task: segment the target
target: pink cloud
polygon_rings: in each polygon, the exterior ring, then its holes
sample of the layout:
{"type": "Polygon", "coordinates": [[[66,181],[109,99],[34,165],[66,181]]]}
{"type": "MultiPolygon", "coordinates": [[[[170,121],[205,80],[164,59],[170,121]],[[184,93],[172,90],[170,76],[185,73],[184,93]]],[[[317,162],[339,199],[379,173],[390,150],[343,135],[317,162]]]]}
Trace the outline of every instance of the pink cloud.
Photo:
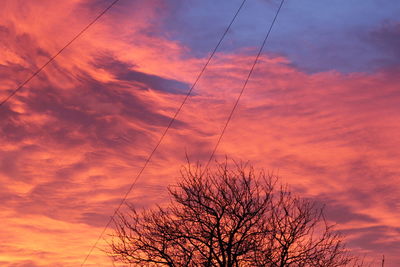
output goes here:
{"type": "MultiPolygon", "coordinates": [[[[160,136],[204,61],[186,56],[187,48],[156,34],[158,25],[151,24],[159,14],[160,0],[135,8],[128,8],[135,14],[128,14],[121,5],[97,24],[6,105],[0,109],[0,143],[0,173],[3,227],[0,231],[0,238],[7,246],[0,248],[0,262],[7,266],[79,265],[160,136]]],[[[277,171],[297,192],[328,205],[327,212],[330,220],[338,222],[341,229],[348,234],[351,248],[375,258],[384,252],[394,262],[399,261],[394,250],[400,243],[397,237],[399,190],[397,183],[400,171],[397,161],[399,157],[399,78],[395,67],[375,73],[350,73],[324,72],[316,74],[308,74],[294,67],[287,58],[266,54],[259,64],[217,152],[218,158],[228,155],[236,159],[250,160],[255,166],[277,171]]],[[[249,48],[232,54],[218,54],[139,181],[129,198],[136,206],[147,207],[167,200],[166,186],[176,181],[180,166],[185,163],[185,151],[195,160],[207,160],[243,82],[253,58],[253,49],[249,48]]],[[[98,1],[94,8],[85,1],[47,1],[40,5],[25,3],[22,11],[19,1],[6,1],[0,17],[1,47],[7,52],[0,55],[0,98],[16,86],[51,55],[100,9],[102,2],[98,1]]],[[[110,265],[104,253],[96,250],[90,260],[91,264],[110,265]]]]}

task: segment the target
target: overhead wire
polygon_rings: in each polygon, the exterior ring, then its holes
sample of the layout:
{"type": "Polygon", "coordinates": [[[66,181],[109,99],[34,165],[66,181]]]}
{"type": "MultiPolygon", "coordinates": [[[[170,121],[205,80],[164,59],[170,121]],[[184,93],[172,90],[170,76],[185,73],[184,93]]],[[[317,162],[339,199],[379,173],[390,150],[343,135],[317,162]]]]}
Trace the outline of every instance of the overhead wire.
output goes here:
{"type": "Polygon", "coordinates": [[[35,77],[40,73],[53,61],[67,48],[75,41],[94,24],[109,10],[118,2],[121,0],[115,0],[110,4],[97,16],[88,24],[65,45],[38,69],[21,84],[8,95],[0,102],[0,107],[2,106],[8,101],[19,91],[35,77]]]}
{"type": "Polygon", "coordinates": [[[246,78],[241,90],[231,110],[222,130],[217,141],[209,158],[203,170],[203,175],[206,170],[214,157],[218,147],[219,146],[228,126],[238,105],[241,98],[244,92],[253,72],[257,63],[258,63],[260,57],[269,37],[273,27],[275,23],[283,5],[285,0],[281,0],[281,2],[272,21],[258,52],[246,78]]]}
{"type": "MultiPolygon", "coordinates": [[[[119,204],[108,222],[102,231],[98,238],[89,251],[81,265],[82,267],[84,265],[99,241],[102,237],[132,190],[134,186],[148,164],[175,120],[203,74],[225,37],[241,10],[247,0],[243,0],[223,34],[198,75],[184,99],[167,126],[156,145],[149,155],[141,169],[130,186],[128,190],[119,204]]],[[[114,0],[97,16],[76,35],[56,53],[29,77],[0,102],[0,107],[10,100],[11,98],[35,77],[39,74],[66,49],[74,42],[94,24],[120,0],[114,0]]],[[[231,119],[250,78],[257,63],[275,22],[285,0],[282,0],[280,5],[271,25],[256,57],[238,97],[230,113],[221,133],[209,159],[206,166],[208,166],[213,158],[231,119]]]]}
{"type": "Polygon", "coordinates": [[[151,160],[154,154],[157,150],[175,120],[190,96],[193,90],[202,76],[207,67],[214,56],[231,27],[247,0],[243,0],[234,15],[229,24],[223,33],[219,40],[217,44],[209,56],[206,62],[197,76],[194,82],[187,93],[185,97],[173,116],[156,144],[156,145],[147,158],[144,164],[138,173],[120,202],[95,242],[90,248],[88,253],[80,266],[84,266],[86,262],[102,237],[112,222],[129,195],[136,183],[147,166],[151,160]]]}

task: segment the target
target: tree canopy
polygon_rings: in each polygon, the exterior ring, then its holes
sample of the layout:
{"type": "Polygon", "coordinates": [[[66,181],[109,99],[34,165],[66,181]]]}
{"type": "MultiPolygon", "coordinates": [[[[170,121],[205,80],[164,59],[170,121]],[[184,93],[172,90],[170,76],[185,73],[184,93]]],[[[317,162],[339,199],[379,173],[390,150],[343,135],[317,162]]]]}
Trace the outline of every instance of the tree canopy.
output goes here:
{"type": "Polygon", "coordinates": [[[267,266],[276,267],[291,266],[295,267],[308,266],[346,266],[354,261],[345,248],[343,240],[325,220],[322,208],[318,208],[315,203],[292,194],[286,187],[279,184],[275,176],[261,171],[257,173],[252,167],[240,163],[230,168],[227,163],[219,164],[215,170],[203,170],[198,166],[187,166],[181,172],[181,181],[175,186],[169,188],[172,202],[166,207],[159,207],[139,213],[134,206],[129,205],[129,213],[119,213],[115,220],[116,228],[109,253],[115,260],[142,266],[267,266]]]}

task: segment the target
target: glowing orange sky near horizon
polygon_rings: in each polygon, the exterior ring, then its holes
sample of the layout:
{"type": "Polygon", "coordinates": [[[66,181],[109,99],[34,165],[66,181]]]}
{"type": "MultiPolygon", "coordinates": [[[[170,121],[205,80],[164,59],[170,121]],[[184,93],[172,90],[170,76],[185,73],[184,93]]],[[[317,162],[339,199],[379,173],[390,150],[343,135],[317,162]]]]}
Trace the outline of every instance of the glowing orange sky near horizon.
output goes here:
{"type": "MultiPolygon", "coordinates": [[[[0,266],[79,266],[152,149],[205,61],[205,57],[189,56],[191,48],[162,34],[155,34],[163,22],[160,13],[166,4],[162,1],[152,0],[142,4],[125,3],[103,18],[62,54],[0,110],[0,193],[2,226],[0,230],[0,266]],[[123,13],[129,6],[130,14],[123,13]]],[[[394,65],[371,72],[342,72],[333,70],[310,73],[301,69],[288,57],[272,53],[264,53],[247,88],[217,152],[217,158],[229,157],[249,161],[256,167],[278,172],[283,182],[288,182],[293,190],[326,206],[328,217],[346,236],[349,247],[354,253],[378,261],[384,253],[389,267],[400,263],[398,252],[400,248],[400,187],[398,183],[400,171],[400,120],[399,65],[394,65]]],[[[148,207],[168,200],[166,187],[178,180],[180,167],[185,163],[185,152],[194,160],[207,160],[239,91],[254,58],[255,47],[240,47],[236,50],[218,53],[129,197],[129,201],[140,207],[148,207]]],[[[6,1],[0,12],[0,100],[52,55],[102,9],[102,0],[92,6],[90,1],[6,1]]],[[[86,266],[108,266],[113,265],[101,250],[95,249],[86,266]]],[[[98,245],[104,248],[105,241],[98,245]]]]}

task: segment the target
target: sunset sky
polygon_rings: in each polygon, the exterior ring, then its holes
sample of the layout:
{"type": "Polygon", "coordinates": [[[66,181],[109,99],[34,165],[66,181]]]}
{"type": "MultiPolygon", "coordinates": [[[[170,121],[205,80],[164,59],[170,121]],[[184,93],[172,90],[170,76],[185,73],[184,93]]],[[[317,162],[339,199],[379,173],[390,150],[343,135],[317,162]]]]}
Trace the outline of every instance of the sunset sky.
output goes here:
{"type": "MultiPolygon", "coordinates": [[[[121,0],[0,109],[0,266],[79,266],[152,150],[243,0],[135,0],[121,0]]],[[[327,218],[343,233],[352,252],[379,265],[384,253],[387,267],[400,267],[400,0],[286,0],[255,70],[217,151],[216,158],[242,160],[275,173],[296,192],[326,207],[327,218]]],[[[192,161],[207,161],[246,77],[259,47],[280,3],[276,0],[248,0],[203,76],[128,198],[138,209],[168,202],[167,186],[176,183],[187,152],[192,161]]],[[[0,101],[24,81],[110,4],[112,0],[0,0],[0,101]]],[[[84,266],[112,266],[112,262],[105,254],[106,242],[102,239],[84,266]]],[[[109,228],[104,238],[113,232],[109,228]]]]}

